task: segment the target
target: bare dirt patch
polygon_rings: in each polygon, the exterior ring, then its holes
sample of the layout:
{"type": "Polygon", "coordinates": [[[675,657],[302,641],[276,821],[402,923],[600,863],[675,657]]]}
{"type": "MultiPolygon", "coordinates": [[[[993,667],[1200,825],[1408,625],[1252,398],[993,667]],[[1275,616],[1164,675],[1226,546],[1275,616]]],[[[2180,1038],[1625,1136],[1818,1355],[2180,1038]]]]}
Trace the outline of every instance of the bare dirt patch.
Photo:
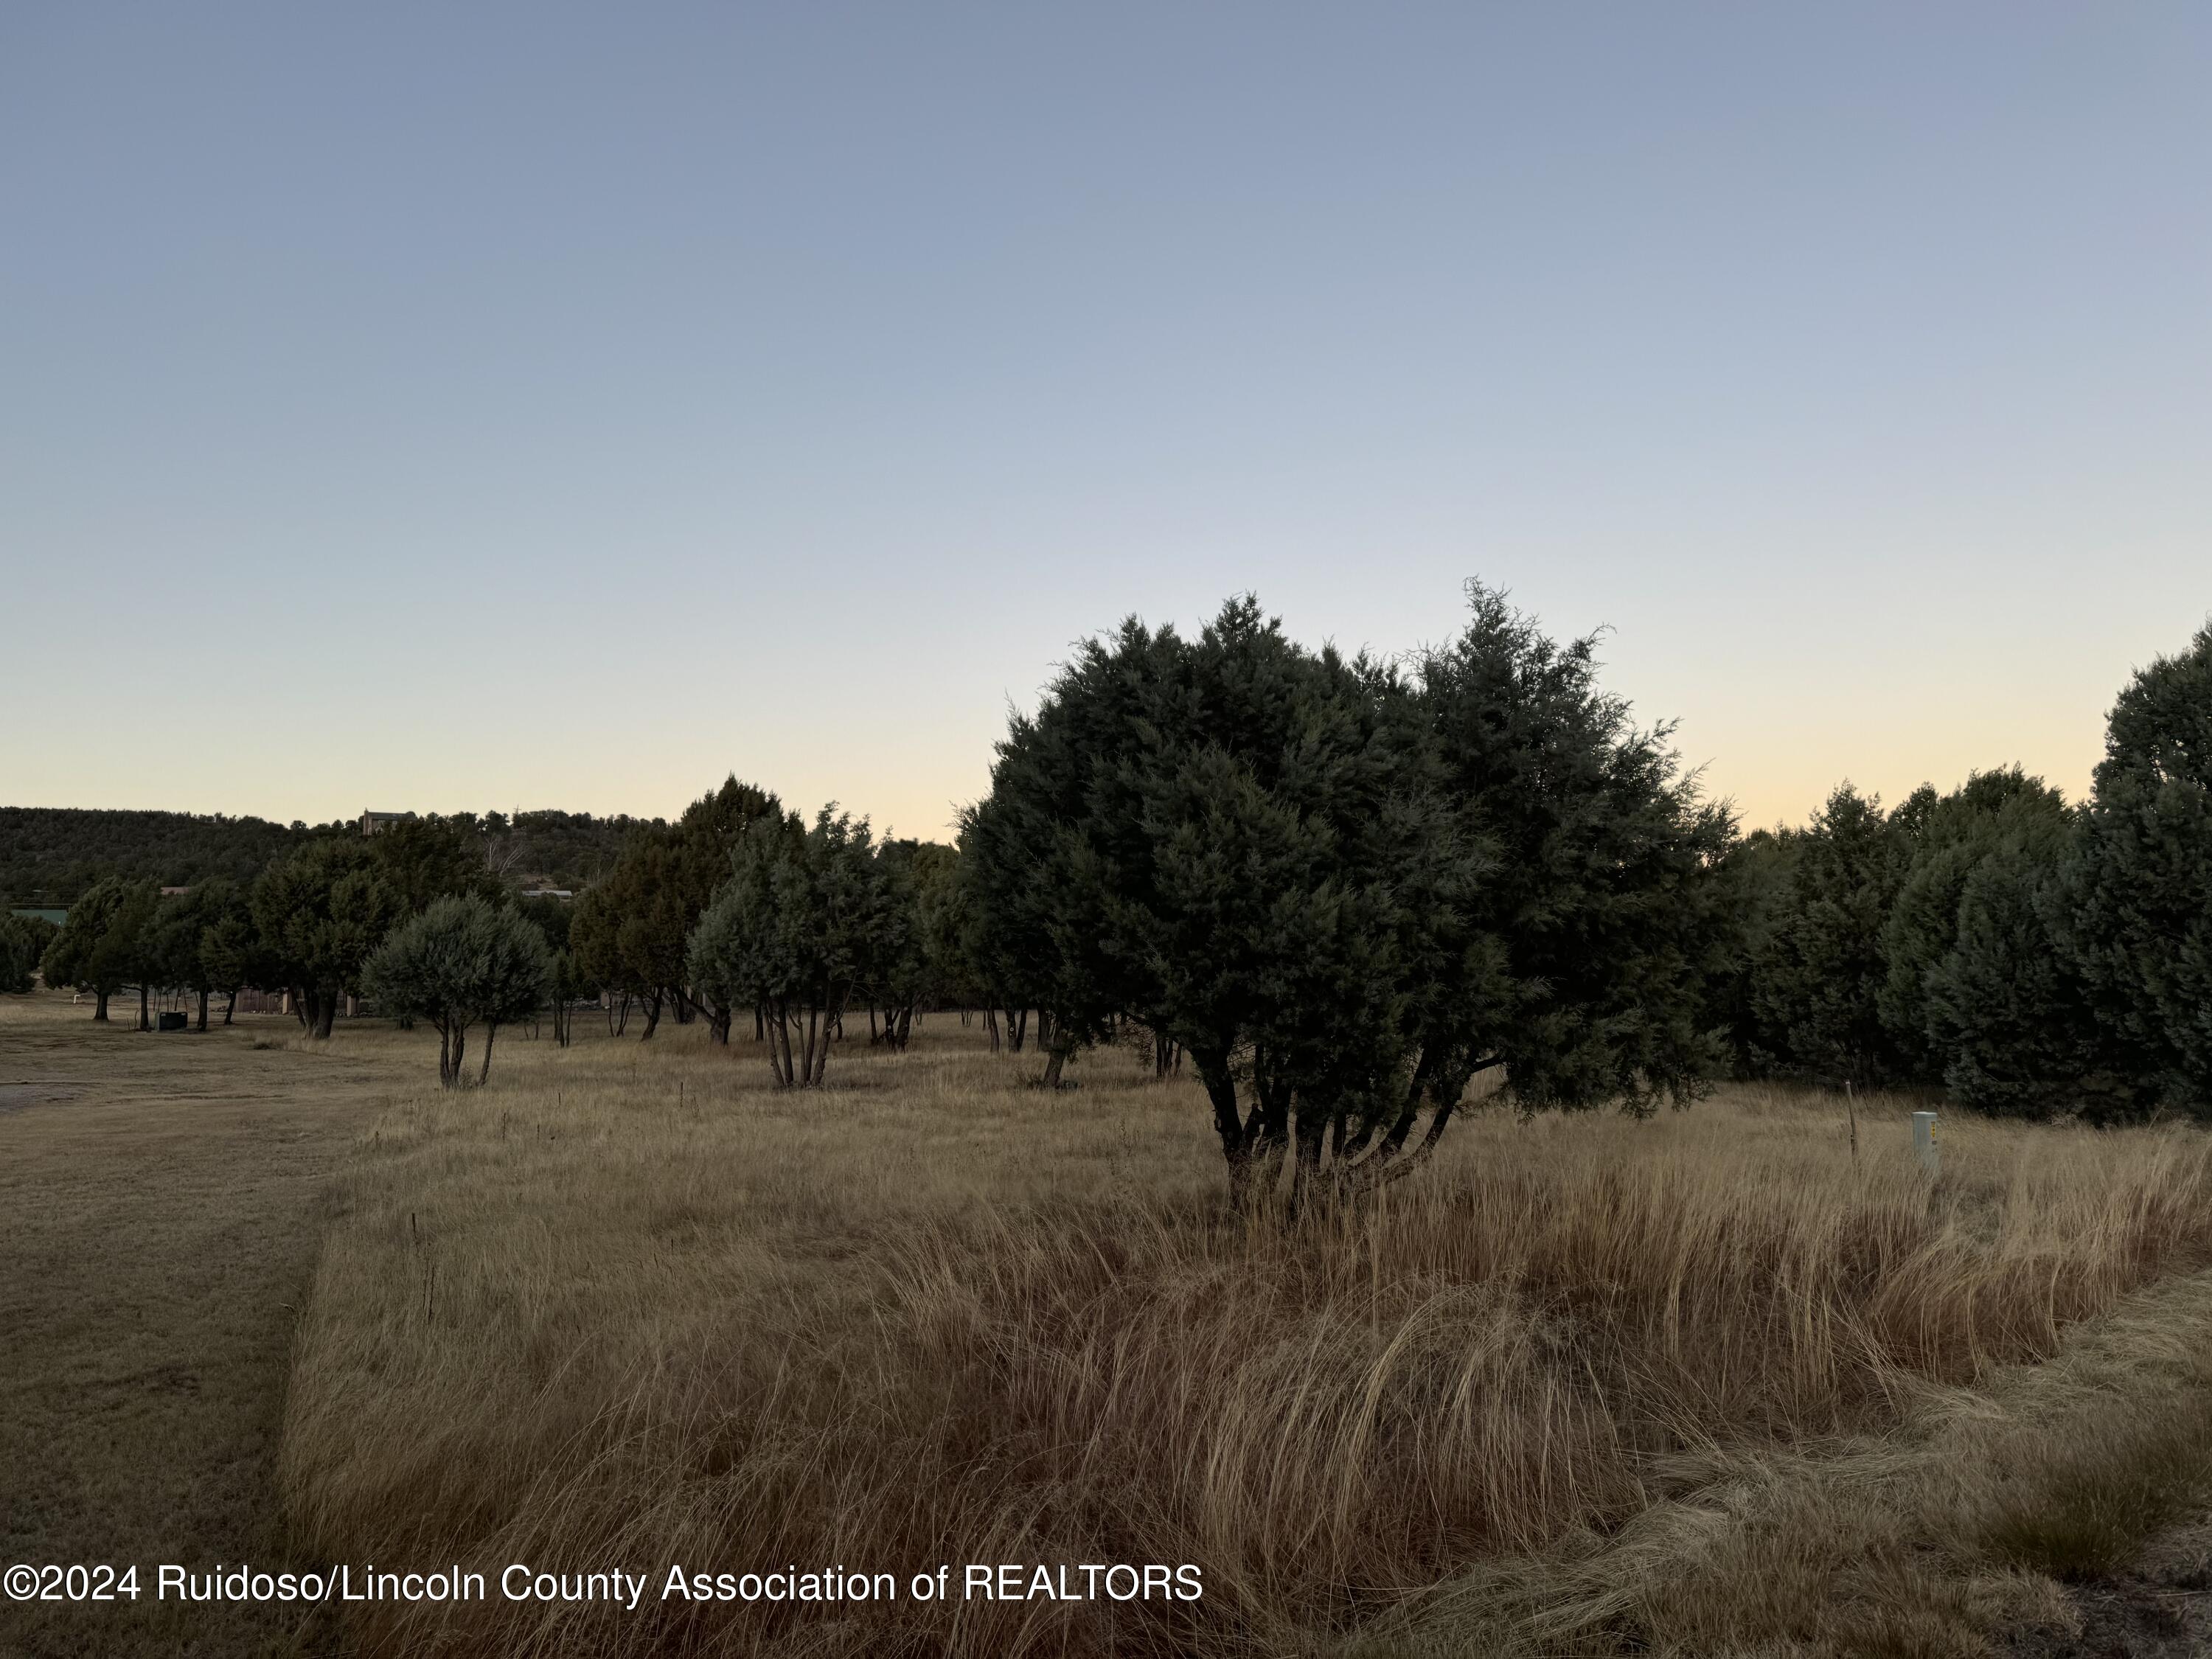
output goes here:
{"type": "Polygon", "coordinates": [[[80,1091],[50,1083],[26,1082],[0,1084],[0,1113],[22,1109],[32,1106],[64,1102],[76,1097],[80,1091]]]}
{"type": "Polygon", "coordinates": [[[2009,1633],[1998,1650],[2009,1659],[2197,1659],[2212,1652],[2212,1512],[2155,1541],[2133,1570],[2064,1589],[2067,1620],[2029,1625],[2009,1633]]]}

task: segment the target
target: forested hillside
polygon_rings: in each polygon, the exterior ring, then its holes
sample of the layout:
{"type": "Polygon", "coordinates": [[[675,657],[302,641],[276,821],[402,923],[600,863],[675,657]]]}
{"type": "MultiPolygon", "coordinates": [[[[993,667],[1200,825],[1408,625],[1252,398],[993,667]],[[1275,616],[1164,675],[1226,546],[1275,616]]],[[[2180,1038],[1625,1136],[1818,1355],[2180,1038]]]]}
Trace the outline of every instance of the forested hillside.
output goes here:
{"type": "MultiPolygon", "coordinates": [[[[181,887],[217,876],[248,883],[272,860],[319,835],[358,833],[350,820],[317,826],[283,825],[257,817],[162,811],[0,806],[0,896],[12,904],[70,904],[95,883],[111,875],[181,887]]],[[[586,886],[611,864],[630,832],[649,821],[624,815],[605,817],[551,810],[516,814],[460,815],[500,843],[495,860],[503,872],[571,888],[586,886]]]]}
{"type": "Polygon", "coordinates": [[[104,877],[114,875],[179,886],[218,875],[248,882],[267,864],[314,833],[303,825],[284,826],[258,817],[146,811],[88,810],[0,806],[0,895],[18,904],[38,902],[65,906],[104,877]]]}

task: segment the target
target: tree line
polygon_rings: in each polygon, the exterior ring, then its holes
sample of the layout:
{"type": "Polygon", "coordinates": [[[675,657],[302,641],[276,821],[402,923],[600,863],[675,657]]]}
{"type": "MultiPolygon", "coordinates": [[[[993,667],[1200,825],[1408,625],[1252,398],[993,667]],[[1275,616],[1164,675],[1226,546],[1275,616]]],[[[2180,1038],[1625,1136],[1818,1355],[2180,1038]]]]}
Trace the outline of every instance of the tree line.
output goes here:
{"type": "MultiPolygon", "coordinates": [[[[312,826],[299,820],[285,825],[256,817],[156,811],[0,806],[0,892],[10,905],[67,907],[108,876],[120,876],[181,887],[219,877],[248,884],[266,866],[315,840],[358,833],[357,824],[345,821],[312,826]]],[[[495,848],[501,868],[556,887],[581,888],[604,874],[635,830],[659,821],[549,811],[453,814],[495,848]]]]}
{"type": "Polygon", "coordinates": [[[1131,622],[1085,645],[997,747],[988,794],[962,814],[956,846],[884,839],[833,805],[807,817],[733,776],[672,822],[640,823],[574,907],[517,902],[474,817],[405,822],[375,837],[316,837],[244,883],[216,878],[172,900],[119,876],[96,884],[43,950],[46,979],[106,997],[125,985],[183,985],[206,1000],[246,984],[288,988],[306,1029],[324,1035],[345,994],[440,1031],[441,1078],[458,1085],[469,1030],[485,1025],[478,1079],[498,1029],[548,1006],[562,1042],[578,1001],[604,995],[611,1027],[650,1041],[665,1018],[758,1052],[784,1087],[820,1086],[840,1042],[902,1048],[927,1009],[981,1010],[994,1043],[1036,1044],[1048,1087],[1084,1047],[1134,1037],[1200,1081],[1233,1189],[1362,1188],[1399,1177],[1431,1156],[1477,1081],[1492,1078],[1524,1109],[1683,1103],[1724,1074],[1935,1087],[1991,1111],[2080,1109],[2101,1121],[2212,1107],[2212,629],[2121,692],[2089,800],[2075,805],[2015,768],[1979,774],[1948,795],[1923,787],[1893,810],[1844,785],[1804,828],[1747,834],[1679,763],[1668,725],[1644,726],[1598,682],[1598,639],[1555,641],[1497,592],[1471,583],[1467,623],[1449,641],[1392,659],[1304,647],[1244,598],[1191,635],[1131,622]]]}
{"type": "Polygon", "coordinates": [[[1792,1074],[1838,1084],[1939,1086],[1959,1102],[1996,1113],[2038,1115],[2064,1108],[2106,1121],[2168,1110],[2212,1119],[2212,628],[2182,653],[2142,669],[2117,699],[2088,800],[2075,805],[2015,767],[1978,774],[1947,795],[1923,786],[1892,810],[1844,785],[1805,827],[1747,836],[1723,874],[1744,921],[1744,944],[1723,996],[1738,1072],[1792,1074]]]}

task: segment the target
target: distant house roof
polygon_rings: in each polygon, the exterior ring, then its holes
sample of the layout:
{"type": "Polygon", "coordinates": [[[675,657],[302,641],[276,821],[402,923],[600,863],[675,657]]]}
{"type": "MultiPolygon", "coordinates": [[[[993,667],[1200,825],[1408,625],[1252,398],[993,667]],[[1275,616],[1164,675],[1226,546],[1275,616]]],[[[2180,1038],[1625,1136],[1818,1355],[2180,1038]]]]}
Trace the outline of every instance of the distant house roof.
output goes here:
{"type": "Polygon", "coordinates": [[[18,907],[10,913],[15,915],[40,917],[58,926],[65,922],[68,911],[66,907],[18,907]]]}
{"type": "Polygon", "coordinates": [[[523,890],[521,896],[527,898],[545,897],[567,900],[573,897],[573,890],[538,887],[523,890]]]}
{"type": "Polygon", "coordinates": [[[165,885],[160,888],[160,896],[183,896],[190,891],[189,886],[181,885],[165,885]]]}
{"type": "Polygon", "coordinates": [[[384,828],[394,823],[414,821],[417,815],[412,811],[382,811],[366,810],[362,813],[359,823],[362,836],[373,836],[384,828]]]}

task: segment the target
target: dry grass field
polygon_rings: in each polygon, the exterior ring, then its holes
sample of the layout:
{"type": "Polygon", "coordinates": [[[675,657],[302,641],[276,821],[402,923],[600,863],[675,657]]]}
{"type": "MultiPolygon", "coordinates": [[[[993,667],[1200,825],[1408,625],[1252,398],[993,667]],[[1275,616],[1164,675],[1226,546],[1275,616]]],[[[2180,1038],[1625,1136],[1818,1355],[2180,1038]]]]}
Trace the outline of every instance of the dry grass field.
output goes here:
{"type": "Polygon", "coordinates": [[[1233,1218],[1196,1091],[1110,1052],[1082,1058],[1058,1095],[1026,1086],[1034,1060],[993,1055],[952,1016],[933,1017],[902,1056],[841,1047],[823,1091],[776,1094],[757,1054],[669,1024],[646,1046],[580,1018],[572,1049],[503,1034],[489,1087],[456,1096],[435,1089],[435,1038],[364,1023],[317,1051],[272,1021],[264,1042],[103,1034],[52,1002],[0,1015],[0,1073],[75,1079],[88,1093],[0,1116],[7,1200],[44,1217],[9,1229],[10,1399],[44,1401],[44,1484],[53,1494],[157,1431],[107,1443],[82,1421],[86,1368],[107,1364],[113,1410],[146,1413],[155,1385],[125,1369],[107,1313],[251,1259],[255,1273],[173,1313],[147,1358],[201,1345],[194,1432],[231,1436],[236,1501],[193,1518],[110,1485],[9,1509],[9,1547],[38,1559],[125,1531],[145,1559],[282,1548],[297,1561],[486,1570],[489,1601],[356,1607],[342,1628],[238,1626],[204,1652],[285,1641],[382,1654],[1223,1655],[1973,1654],[2191,1651],[2185,1598],[2212,1544],[2190,1523],[2212,1479],[2212,1138],[2181,1128],[2100,1133],[1946,1118],[1941,1179],[1916,1172],[1903,1101],[1867,1103],[1854,1159],[1838,1100],[1746,1087],[1656,1121],[1473,1115],[1430,1170],[1356,1214],[1233,1218]],[[663,1601],[665,1573],[952,1569],[949,1605],[663,1601]],[[960,1601],[969,1563],[1195,1565],[1203,1601],[960,1601]],[[638,1607],[505,1602],[496,1577],[511,1562],[571,1576],[620,1568],[652,1580],[638,1607]],[[94,1097],[166,1066],[199,1099],[94,1097]],[[88,1257],[26,1291],[19,1262],[88,1257]]]}

